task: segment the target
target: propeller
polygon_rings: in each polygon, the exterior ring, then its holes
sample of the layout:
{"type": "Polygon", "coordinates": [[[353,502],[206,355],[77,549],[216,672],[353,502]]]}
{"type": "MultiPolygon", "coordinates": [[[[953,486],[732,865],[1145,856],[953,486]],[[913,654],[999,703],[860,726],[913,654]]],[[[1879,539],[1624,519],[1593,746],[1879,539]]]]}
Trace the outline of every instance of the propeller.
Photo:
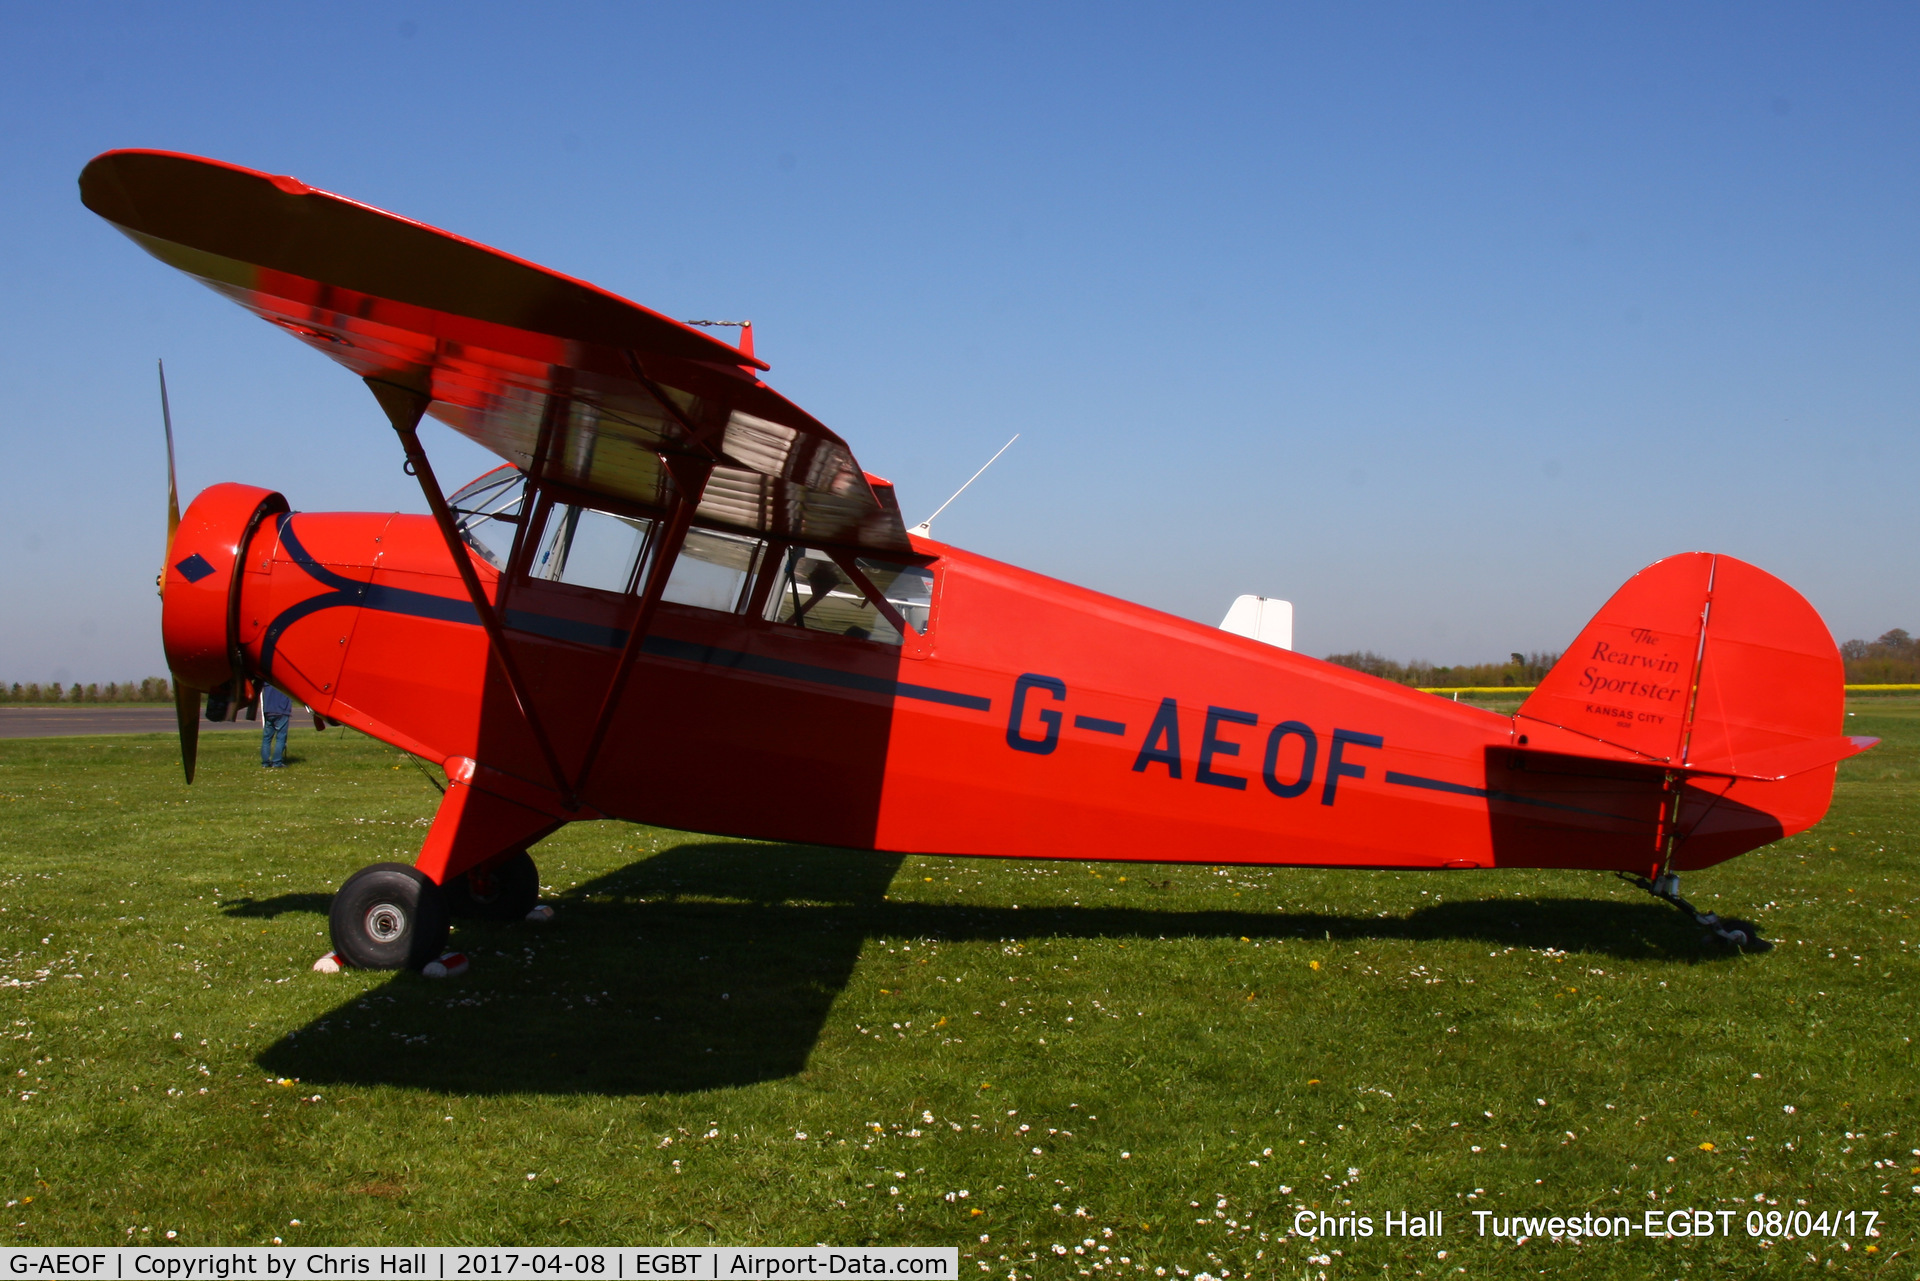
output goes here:
{"type": "MultiPolygon", "coordinates": [[[[161,572],[156,580],[157,591],[164,597],[165,572],[172,559],[173,542],[181,519],[175,471],[175,451],[163,361],[159,361],[159,379],[167,453],[168,504],[166,546],[161,572]]],[[[173,676],[174,700],[186,783],[190,785],[194,778],[196,761],[201,691],[186,686],[173,676]]]]}

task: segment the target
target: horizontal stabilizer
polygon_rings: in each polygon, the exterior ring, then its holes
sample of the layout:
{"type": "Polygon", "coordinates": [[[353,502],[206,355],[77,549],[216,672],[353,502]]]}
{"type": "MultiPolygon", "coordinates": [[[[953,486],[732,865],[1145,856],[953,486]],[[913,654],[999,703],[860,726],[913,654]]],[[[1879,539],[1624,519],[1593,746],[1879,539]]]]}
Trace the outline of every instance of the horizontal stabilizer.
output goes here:
{"type": "Polygon", "coordinates": [[[1738,760],[1715,761],[1710,759],[1691,758],[1685,767],[1688,772],[1772,781],[1781,780],[1855,756],[1877,745],[1881,740],[1871,737],[1838,735],[1833,737],[1786,744],[1743,754],[1738,760]]]}

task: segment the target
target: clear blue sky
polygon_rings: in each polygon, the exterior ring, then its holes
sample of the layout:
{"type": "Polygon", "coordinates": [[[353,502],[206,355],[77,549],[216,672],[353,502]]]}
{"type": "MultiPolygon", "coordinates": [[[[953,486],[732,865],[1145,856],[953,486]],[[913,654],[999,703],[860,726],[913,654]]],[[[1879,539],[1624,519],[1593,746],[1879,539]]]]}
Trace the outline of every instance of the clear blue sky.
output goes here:
{"type": "MultiPolygon", "coordinates": [[[[775,385],[841,433],[919,520],[1016,430],[1023,439],[939,524],[943,539],[1213,624],[1241,591],[1291,598],[1300,648],[1464,662],[1563,646],[1620,581],[1659,555],[1708,548],[1756,561],[1807,593],[1840,639],[1920,626],[1915,434],[1920,350],[1920,9],[1910,5],[462,5],[10,5],[0,48],[0,351],[5,371],[0,680],[121,680],[162,670],[152,583],[161,549],[165,474],[152,362],[168,361],[185,493],[228,478],[278,487],[298,509],[422,509],[372,398],[332,364],[148,258],[78,204],[74,179],[89,156],[115,146],[183,149],[281,173],[492,243],[679,316],[751,317],[775,385]]],[[[479,451],[437,428],[429,443],[451,481],[487,466],[479,451]]]]}

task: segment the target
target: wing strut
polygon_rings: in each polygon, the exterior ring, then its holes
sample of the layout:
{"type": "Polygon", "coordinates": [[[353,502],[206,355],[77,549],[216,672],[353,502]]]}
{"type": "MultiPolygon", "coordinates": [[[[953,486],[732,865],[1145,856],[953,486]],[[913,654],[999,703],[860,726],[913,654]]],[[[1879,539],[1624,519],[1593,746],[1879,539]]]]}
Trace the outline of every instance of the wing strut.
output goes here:
{"type": "Polygon", "coordinates": [[[556,788],[569,811],[580,808],[512,658],[501,623],[485,595],[472,562],[458,534],[450,510],[417,437],[417,427],[430,402],[424,394],[374,377],[364,379],[399,435],[410,466],[417,479],[478,616],[489,638],[491,652],[498,662],[514,698],[544,758],[556,788]]]}

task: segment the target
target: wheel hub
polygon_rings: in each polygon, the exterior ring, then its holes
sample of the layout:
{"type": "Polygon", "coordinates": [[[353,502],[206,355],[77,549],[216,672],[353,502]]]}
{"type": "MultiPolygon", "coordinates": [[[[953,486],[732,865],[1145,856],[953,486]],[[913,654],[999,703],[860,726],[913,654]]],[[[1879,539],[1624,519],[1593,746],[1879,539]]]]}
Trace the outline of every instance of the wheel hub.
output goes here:
{"type": "Polygon", "coordinates": [[[405,911],[395,904],[383,902],[375,905],[368,910],[365,919],[365,929],[368,936],[375,941],[383,944],[395,942],[406,932],[407,918],[405,911]]]}

